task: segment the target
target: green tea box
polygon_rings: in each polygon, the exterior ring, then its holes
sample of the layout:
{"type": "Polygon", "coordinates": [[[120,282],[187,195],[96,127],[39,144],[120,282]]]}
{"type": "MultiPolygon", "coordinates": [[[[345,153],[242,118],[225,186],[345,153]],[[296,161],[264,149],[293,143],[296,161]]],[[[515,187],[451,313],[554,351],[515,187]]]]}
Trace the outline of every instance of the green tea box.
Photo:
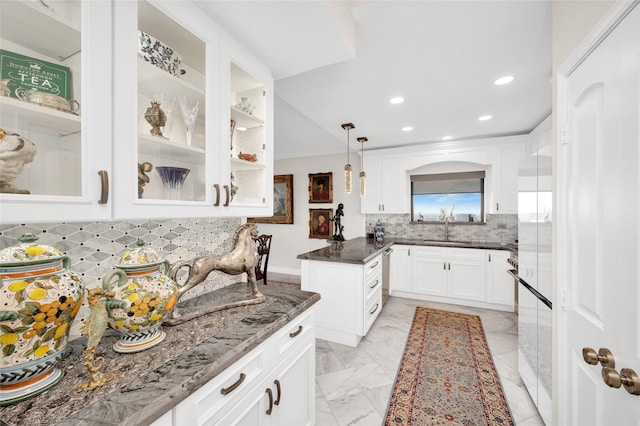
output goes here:
{"type": "Polygon", "coordinates": [[[71,97],[71,69],[68,67],[4,50],[0,49],[0,78],[13,80],[7,85],[11,91],[10,96],[17,98],[16,93],[16,89],[23,88],[27,90],[34,89],[38,91],[58,95],[69,101],[71,97]]]}

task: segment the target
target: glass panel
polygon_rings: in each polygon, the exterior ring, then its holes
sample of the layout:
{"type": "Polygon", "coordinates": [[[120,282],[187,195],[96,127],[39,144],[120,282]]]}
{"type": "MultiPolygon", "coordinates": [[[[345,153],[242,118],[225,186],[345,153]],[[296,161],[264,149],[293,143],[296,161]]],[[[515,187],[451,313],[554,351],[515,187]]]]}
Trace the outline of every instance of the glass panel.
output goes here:
{"type": "Polygon", "coordinates": [[[262,205],[266,203],[265,194],[265,135],[264,131],[265,105],[265,87],[263,83],[255,79],[244,70],[231,63],[231,89],[230,104],[231,114],[230,131],[231,141],[230,145],[231,155],[231,188],[233,204],[262,205]]]}
{"type": "Polygon", "coordinates": [[[205,160],[206,146],[206,106],[205,102],[206,44],[162,12],[142,0],[138,5],[138,159],[141,174],[148,177],[143,189],[139,185],[138,198],[151,199],[201,201],[205,200],[206,176],[205,160]]]}
{"type": "Polygon", "coordinates": [[[413,195],[413,221],[438,221],[441,215],[441,208],[444,208],[448,213],[454,205],[454,210],[455,222],[480,222],[482,217],[482,193],[450,194],[442,193],[440,194],[419,194],[413,195]]]}
{"type": "Polygon", "coordinates": [[[81,121],[82,107],[76,100],[81,100],[81,46],[80,1],[57,1],[43,2],[3,0],[0,4],[0,57],[0,96],[0,125],[3,131],[1,150],[3,162],[0,166],[0,192],[32,198],[39,196],[79,196],[83,195],[81,121]]]}

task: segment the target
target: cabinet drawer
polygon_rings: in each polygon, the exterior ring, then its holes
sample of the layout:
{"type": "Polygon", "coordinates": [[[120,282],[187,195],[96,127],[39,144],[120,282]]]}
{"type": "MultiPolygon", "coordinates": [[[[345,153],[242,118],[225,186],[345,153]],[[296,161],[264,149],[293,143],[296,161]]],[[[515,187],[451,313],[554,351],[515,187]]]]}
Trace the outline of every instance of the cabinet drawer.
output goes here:
{"type": "MultiPolygon", "coordinates": [[[[371,297],[373,295],[378,292],[381,292],[382,286],[382,270],[380,272],[372,276],[365,282],[364,293],[365,300],[368,301],[371,297]]],[[[367,304],[367,302],[364,303],[367,304]]]]}
{"type": "Polygon", "coordinates": [[[363,335],[367,335],[366,334],[373,323],[382,310],[382,291],[376,292],[376,297],[373,297],[369,304],[368,303],[364,313],[364,331],[363,335]]]}
{"type": "Polygon", "coordinates": [[[382,272],[382,257],[383,256],[379,255],[364,265],[364,282],[368,282],[371,277],[377,274],[382,272]]]}
{"type": "Polygon", "coordinates": [[[278,356],[282,355],[284,352],[289,351],[294,347],[306,340],[308,335],[310,339],[314,339],[315,314],[313,310],[310,310],[295,318],[275,335],[278,343],[278,356]]]}
{"type": "Polygon", "coordinates": [[[269,349],[274,346],[267,341],[259,346],[219,375],[199,389],[188,398],[180,403],[174,408],[176,417],[183,424],[206,424],[217,418],[243,398],[246,393],[254,387],[273,366],[267,365],[272,357],[268,355],[269,349]]]}

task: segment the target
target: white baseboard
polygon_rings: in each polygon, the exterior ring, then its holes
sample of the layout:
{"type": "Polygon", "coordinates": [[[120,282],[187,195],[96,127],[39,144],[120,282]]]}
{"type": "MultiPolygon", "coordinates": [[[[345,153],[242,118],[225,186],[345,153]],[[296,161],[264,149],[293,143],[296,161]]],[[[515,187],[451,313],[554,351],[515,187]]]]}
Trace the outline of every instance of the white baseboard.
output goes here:
{"type": "Polygon", "coordinates": [[[281,267],[269,265],[268,268],[269,272],[273,272],[286,274],[295,275],[301,275],[301,271],[299,268],[295,268],[281,267]]]}

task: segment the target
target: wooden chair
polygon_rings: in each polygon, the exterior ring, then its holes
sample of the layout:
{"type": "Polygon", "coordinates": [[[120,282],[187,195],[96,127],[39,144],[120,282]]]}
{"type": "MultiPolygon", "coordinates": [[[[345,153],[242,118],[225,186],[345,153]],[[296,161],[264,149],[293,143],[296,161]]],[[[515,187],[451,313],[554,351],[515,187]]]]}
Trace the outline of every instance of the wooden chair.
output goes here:
{"type": "Polygon", "coordinates": [[[256,277],[256,282],[262,280],[265,285],[267,284],[267,272],[270,248],[271,243],[272,235],[263,234],[253,239],[257,246],[258,258],[258,262],[255,267],[256,277]]]}

